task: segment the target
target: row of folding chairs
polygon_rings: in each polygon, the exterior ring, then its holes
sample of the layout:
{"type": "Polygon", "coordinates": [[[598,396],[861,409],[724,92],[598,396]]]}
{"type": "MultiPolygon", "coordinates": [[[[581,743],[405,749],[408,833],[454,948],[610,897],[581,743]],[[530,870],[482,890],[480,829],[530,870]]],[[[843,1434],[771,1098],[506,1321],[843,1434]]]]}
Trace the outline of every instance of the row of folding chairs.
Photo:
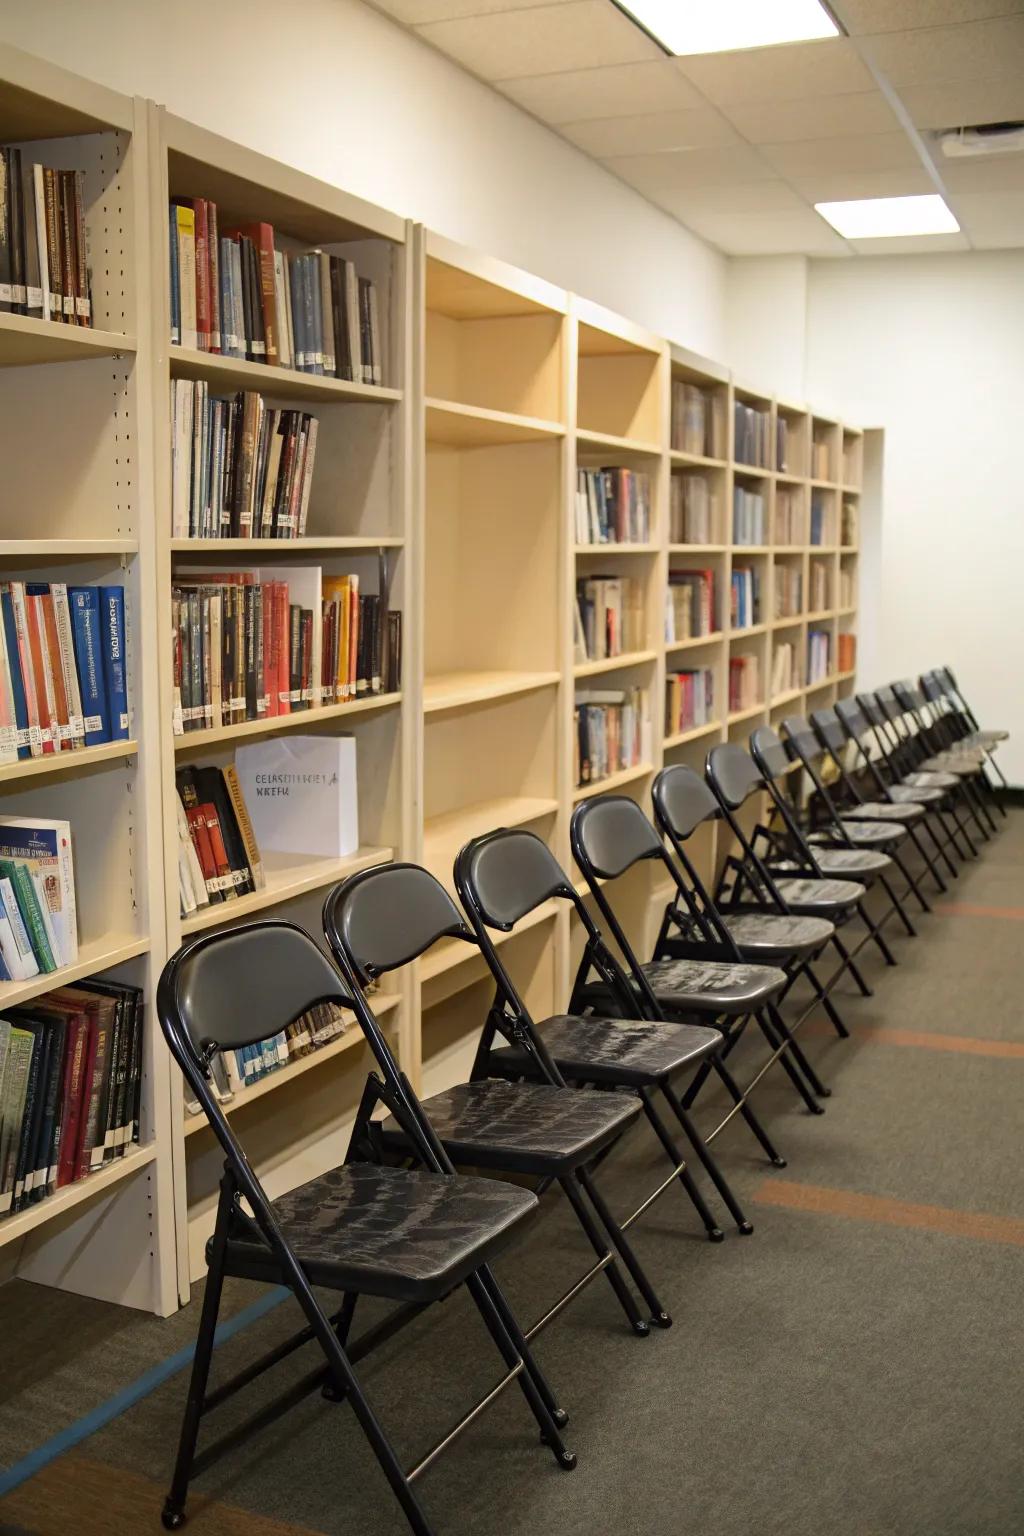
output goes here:
{"type": "Polygon", "coordinates": [[[424,868],[404,862],[365,870],[336,886],[324,903],[322,943],[292,924],[269,920],[202,937],[184,946],[164,968],[157,1008],[170,1049],[219,1140],[225,1159],[190,1385],[164,1526],[181,1527],[191,1479],[312,1393],[350,1405],[414,1533],[433,1533],[415,1484],[444,1448],[507,1386],[517,1384],[555,1464],[569,1471],[577,1462],[562,1438],[569,1418],[534,1354],[532,1339],[600,1275],[630,1330],[640,1337],[673,1321],[628,1232],[655,1200],[678,1184],[712,1242],[723,1240],[717,1201],[744,1237],[754,1231],[710,1144],[738,1116],[773,1167],[786,1164],[750,1099],[755,1085],[778,1063],[805,1109],[820,1115],[829,1093],[795,1035],[818,1007],[845,1036],[835,988],[845,975],[868,992],[856,956],[868,944],[896,963],[882,929],[896,915],[909,934],[908,895],[927,906],[922,879],[942,880],[937,861],[970,856],[968,830],[991,837],[996,803],[990,774],[995,737],[981,732],[947,673],[933,693],[928,679],[822,712],[711,750],[703,777],[685,766],[667,767],[654,780],[650,815],[628,796],[600,795],[578,804],[571,819],[571,849],[592,901],[587,902],[539,836],[522,829],[498,829],[464,846],[452,872],[458,901],[424,868]],[[325,1001],[352,1012],[374,1057],[343,1164],[271,1201],[224,1112],[210,1076],[216,1053],[257,1043],[325,1001]],[[403,1466],[355,1373],[361,1359],[463,1285],[504,1365],[500,1380],[414,1467],[403,1466]],[[468,1081],[420,1100],[373,1013],[373,985],[445,940],[482,955],[495,987],[468,1081]],[[593,1253],[593,1263],[531,1328],[522,1328],[491,1267],[542,1193],[557,1184],[593,1253]],[[583,949],[565,1014],[534,1020],[495,943],[550,901],[569,904],[583,932],[583,949]],[[209,1381],[224,1282],[230,1276],[289,1288],[305,1316],[302,1329],[214,1389],[209,1381]],[[641,1122],[666,1161],[662,1177],[626,1219],[616,1217],[602,1189],[602,1169],[627,1130],[641,1122]],[[315,1368],[199,1451],[202,1420],[297,1350],[313,1342],[319,1351],[315,1368]],[[638,865],[653,865],[671,891],[652,955],[639,953],[618,910],[616,884],[638,865]],[[720,822],[733,842],[715,881],[701,879],[689,842],[707,822],[720,822]],[[752,1027],[769,1053],[745,1088],[734,1073],[737,1048],[752,1027]],[[709,1082],[718,1086],[725,1114],[704,1133],[691,1112],[709,1082]],[[355,1334],[355,1310],[364,1296],[393,1302],[387,1315],[355,1334]],[[810,998],[795,1020],[781,1006],[799,985],[810,998]],[[755,794],[768,811],[751,832],[743,807],[755,794]],[[827,955],[839,960],[831,976],[820,973],[827,955]]]}

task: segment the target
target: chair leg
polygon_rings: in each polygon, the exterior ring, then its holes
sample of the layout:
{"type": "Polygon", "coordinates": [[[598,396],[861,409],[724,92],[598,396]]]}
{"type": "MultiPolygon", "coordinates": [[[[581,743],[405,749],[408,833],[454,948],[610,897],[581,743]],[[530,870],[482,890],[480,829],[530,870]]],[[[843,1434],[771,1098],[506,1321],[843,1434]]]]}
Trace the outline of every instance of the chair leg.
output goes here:
{"type": "MultiPolygon", "coordinates": [[[[921,822],[922,831],[927,833],[928,838],[935,852],[945,865],[954,878],[957,870],[949,854],[936,832],[931,815],[927,815],[921,822]]],[[[944,884],[943,889],[949,890],[944,884]]]]}
{"type": "Polygon", "coordinates": [[[862,995],[868,997],[873,995],[872,990],[863,977],[837,931],[832,936],[831,943],[844,962],[844,970],[849,971],[862,995]]]}
{"type": "Polygon", "coordinates": [[[930,903],[924,893],[917,877],[907,865],[898,849],[894,848],[889,852],[891,857],[907,881],[909,889],[913,894],[923,913],[931,913],[932,909],[930,903]]]}
{"type": "Polygon", "coordinates": [[[737,1226],[741,1235],[750,1235],[753,1231],[753,1226],[746,1217],[716,1161],[693,1122],[682,1106],[670,1083],[662,1083],[662,1091],[695,1152],[718,1191],[737,1226]]]}
{"type": "Polygon", "coordinates": [[[895,891],[887,875],[881,874],[878,879],[891,900],[892,908],[896,913],[908,936],[917,937],[917,932],[904,907],[900,898],[895,891]]]}
{"type": "Polygon", "coordinates": [[[576,1456],[565,1448],[559,1429],[568,1423],[568,1414],[556,1405],[552,1392],[493,1274],[487,1266],[468,1278],[467,1286],[507,1366],[513,1370],[521,1360],[523,1367],[517,1379],[524,1396],[537,1422],[543,1443],[549,1446],[559,1468],[569,1471],[576,1467],[576,1456]]]}
{"type": "MultiPolygon", "coordinates": [[[[894,966],[898,963],[888,946],[882,934],[880,925],[875,922],[868,913],[863,902],[859,902],[857,906],[858,914],[868,930],[873,941],[883,957],[887,965],[894,966]]],[[[886,912],[885,916],[887,919],[890,914],[886,912]]]]}
{"type": "MultiPolygon", "coordinates": [[[[582,1172],[559,1178],[558,1182],[570,1203],[599,1261],[605,1259],[609,1251],[607,1243],[603,1241],[595,1223],[581,1196],[576,1180],[582,1172]]],[[[632,1295],[613,1257],[606,1266],[604,1272],[633,1332],[642,1337],[649,1335],[649,1323],[643,1319],[632,1295]]]]}
{"type": "Polygon", "coordinates": [[[661,1302],[623,1230],[612,1214],[602,1194],[598,1189],[589,1171],[582,1169],[578,1172],[579,1185],[586,1193],[611,1241],[650,1310],[652,1320],[658,1327],[667,1328],[673,1323],[671,1317],[661,1302]]]}
{"type": "MultiPolygon", "coordinates": [[[[831,1089],[821,1081],[816,1071],[804,1053],[801,1046],[789,1029],[777,1004],[772,1003],[767,1006],[767,1013],[774,1031],[787,1045],[787,1051],[779,1058],[784,1064],[789,1056],[803,1074],[815,1095],[826,1098],[831,1096],[831,1089]]],[[[822,1112],[820,1106],[813,1104],[813,1112],[818,1113],[822,1112]]]]}
{"type": "Polygon", "coordinates": [[[678,1177],[686,1193],[701,1219],[710,1241],[719,1242],[724,1239],[724,1235],[698,1187],[686,1167],[680,1151],[654,1106],[650,1091],[643,1087],[640,1092],[646,1116],[674,1167],[679,1169],[678,1177]]]}
{"type": "MultiPolygon", "coordinates": [[[[756,1114],[745,1100],[742,1091],[726,1065],[720,1052],[712,1055],[713,1068],[723,1083],[734,1103],[740,1106],[740,1113],[764,1151],[770,1163],[775,1167],[786,1166],[786,1161],[778,1152],[756,1114]]],[[[772,1048],[777,1048],[779,1041],[775,1040],[772,1048]]],[[[780,1059],[785,1060],[785,1053],[780,1059]]],[[[771,1044],[770,1031],[768,1037],[771,1044]]],[[[791,1069],[793,1063],[788,1063],[791,1069]]]]}
{"type": "Polygon", "coordinates": [[[849,1038],[850,1032],[826,990],[809,963],[805,963],[801,968],[817,998],[840,1038],[849,1038]]]}
{"type": "Polygon", "coordinates": [[[932,877],[937,889],[944,893],[948,892],[948,886],[923,842],[918,828],[912,823],[905,823],[908,835],[920,855],[932,877]]]}
{"type": "Polygon", "coordinates": [[[228,1230],[233,1200],[233,1189],[226,1176],[221,1181],[216,1223],[185,1410],[182,1423],[176,1461],[169,1492],[163,1507],[162,1522],[167,1530],[179,1529],[185,1522],[185,1507],[214,1348],[218,1314],[223,1290],[224,1264],[228,1230]]]}

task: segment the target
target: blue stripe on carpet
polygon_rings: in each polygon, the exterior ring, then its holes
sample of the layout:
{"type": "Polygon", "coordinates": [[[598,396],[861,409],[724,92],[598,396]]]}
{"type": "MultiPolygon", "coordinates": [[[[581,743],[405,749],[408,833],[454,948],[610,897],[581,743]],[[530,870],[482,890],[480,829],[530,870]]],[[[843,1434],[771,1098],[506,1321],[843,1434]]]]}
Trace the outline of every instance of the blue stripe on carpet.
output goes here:
{"type": "MultiPolygon", "coordinates": [[[[123,1389],[32,1451],[5,1472],[0,1472],[0,1497],[4,1496],[60,1456],[118,1417],[169,1379],[191,1365],[195,1349],[193,1344],[178,1351],[153,1367],[123,1389]]],[[[292,1293],[284,1288],[276,1288],[216,1328],[215,1348],[280,1305],[292,1293]]]]}

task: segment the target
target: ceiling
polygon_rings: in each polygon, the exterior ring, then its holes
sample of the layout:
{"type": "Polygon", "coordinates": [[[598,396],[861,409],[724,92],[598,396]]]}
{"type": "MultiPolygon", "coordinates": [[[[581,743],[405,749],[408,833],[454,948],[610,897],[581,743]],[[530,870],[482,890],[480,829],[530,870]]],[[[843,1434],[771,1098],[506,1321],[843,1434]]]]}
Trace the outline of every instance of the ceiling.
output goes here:
{"type": "Polygon", "coordinates": [[[800,253],[816,256],[1024,247],[1024,153],[947,160],[936,147],[933,130],[1024,118],[1024,0],[830,0],[847,37],[710,55],[669,58],[609,0],[370,0],[373,4],[562,135],[705,239],[730,255],[800,253]],[[961,227],[961,234],[872,241],[845,241],[813,209],[814,202],[936,192],[944,194],[961,227]]]}

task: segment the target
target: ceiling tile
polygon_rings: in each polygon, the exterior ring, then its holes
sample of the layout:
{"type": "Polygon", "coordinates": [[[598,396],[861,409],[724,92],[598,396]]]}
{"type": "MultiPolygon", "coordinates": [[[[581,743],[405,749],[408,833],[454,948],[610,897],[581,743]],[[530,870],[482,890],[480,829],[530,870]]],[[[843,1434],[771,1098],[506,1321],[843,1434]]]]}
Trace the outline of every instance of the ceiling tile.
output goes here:
{"type": "Polygon", "coordinates": [[[1024,190],[1024,153],[1016,154],[1005,153],[982,159],[950,160],[936,157],[942,179],[951,193],[968,192],[992,192],[1024,190]]]}
{"type": "Polygon", "coordinates": [[[998,17],[1024,11],[1024,0],[897,0],[835,0],[834,9],[847,30],[854,35],[899,31],[998,17]]]}
{"type": "Polygon", "coordinates": [[[616,157],[609,157],[603,163],[629,183],[646,192],[681,190],[689,187],[724,186],[731,182],[739,184],[772,178],[771,170],[750,147],[738,145],[712,147],[687,151],[616,157]]]}
{"type": "Polygon", "coordinates": [[[755,215],[722,212],[712,213],[688,210],[684,196],[679,199],[678,217],[698,234],[732,255],[761,255],[799,253],[815,255],[844,255],[848,253],[846,243],[812,211],[806,208],[795,211],[755,215]]]}
{"type": "Polygon", "coordinates": [[[702,213],[753,214],[806,211],[808,204],[787,182],[780,180],[767,180],[761,182],[689,188],[684,191],[669,193],[667,197],[702,213]]]}
{"type": "Polygon", "coordinates": [[[740,137],[725,119],[710,107],[677,112],[658,112],[585,121],[563,125],[560,131],[581,149],[599,158],[741,143],[740,137]]]}
{"type": "Polygon", "coordinates": [[[722,110],[747,141],[755,144],[778,143],[789,141],[899,131],[899,122],[882,93],[873,91],[767,102],[731,103],[722,110]]]}
{"type": "Polygon", "coordinates": [[[794,175],[789,178],[793,186],[810,202],[924,194],[936,192],[935,184],[923,166],[896,171],[868,172],[823,169],[803,175],[794,175]]]}
{"type": "Polygon", "coordinates": [[[918,128],[933,129],[968,126],[992,122],[1024,119],[1024,72],[1016,77],[974,81],[944,81],[901,88],[899,95],[913,122],[918,128]]]}
{"type": "Polygon", "coordinates": [[[874,79],[850,39],[835,38],[813,42],[685,57],[676,60],[675,65],[715,105],[804,98],[813,95],[868,91],[875,87],[874,79]]]}
{"type": "Polygon", "coordinates": [[[663,52],[623,14],[605,0],[564,0],[560,3],[531,8],[527,19],[521,11],[479,15],[417,27],[415,33],[485,80],[494,81],[544,73],[553,69],[586,69],[610,64],[663,60],[663,52]]]}
{"type": "Polygon", "coordinates": [[[1012,192],[963,193],[956,198],[956,210],[974,247],[987,249],[1024,246],[1024,190],[1012,192]]]}
{"type": "Polygon", "coordinates": [[[478,14],[487,14],[561,3],[566,0],[369,0],[370,4],[409,26],[426,24],[441,20],[461,18],[478,14]]]}
{"type": "Polygon", "coordinates": [[[821,172],[879,172],[917,168],[920,164],[916,150],[904,133],[899,131],[854,137],[823,138],[760,146],[760,152],[779,175],[786,177],[809,176],[821,172]]]}
{"type": "Polygon", "coordinates": [[[500,81],[499,89],[523,108],[552,125],[649,112],[682,110],[705,106],[704,98],[667,60],[559,72],[500,81]]]}
{"type": "Polygon", "coordinates": [[[954,251],[965,251],[970,249],[970,241],[962,234],[944,234],[942,235],[898,237],[884,239],[852,240],[848,243],[857,254],[868,256],[891,256],[903,254],[929,254],[954,251]]]}
{"type": "Polygon", "coordinates": [[[926,84],[940,80],[995,79],[1024,74],[1024,14],[1004,18],[910,31],[895,32],[873,37],[867,45],[875,62],[897,89],[905,85],[926,84]]]}

